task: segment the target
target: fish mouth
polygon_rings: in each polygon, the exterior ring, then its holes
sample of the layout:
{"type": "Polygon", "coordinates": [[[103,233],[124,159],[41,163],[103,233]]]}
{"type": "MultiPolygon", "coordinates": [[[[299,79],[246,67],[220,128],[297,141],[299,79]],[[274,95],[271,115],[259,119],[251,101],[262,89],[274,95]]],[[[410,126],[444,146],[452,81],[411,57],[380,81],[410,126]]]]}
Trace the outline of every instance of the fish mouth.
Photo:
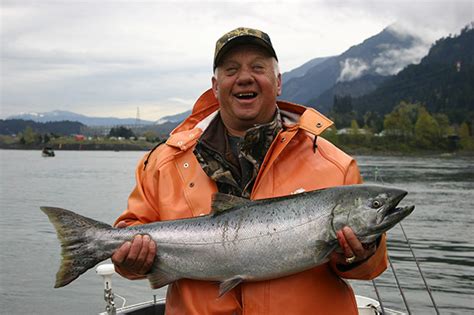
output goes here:
{"type": "Polygon", "coordinates": [[[407,216],[412,213],[416,206],[412,205],[411,206],[397,207],[390,208],[387,212],[382,221],[379,225],[378,223],[378,228],[382,230],[388,230],[407,216]]]}
{"type": "Polygon", "coordinates": [[[372,227],[370,233],[381,233],[388,230],[394,226],[399,222],[412,213],[415,208],[415,205],[405,206],[397,206],[400,202],[407,194],[407,192],[399,190],[394,195],[389,201],[386,206],[381,208],[378,212],[379,219],[377,224],[372,227]]]}

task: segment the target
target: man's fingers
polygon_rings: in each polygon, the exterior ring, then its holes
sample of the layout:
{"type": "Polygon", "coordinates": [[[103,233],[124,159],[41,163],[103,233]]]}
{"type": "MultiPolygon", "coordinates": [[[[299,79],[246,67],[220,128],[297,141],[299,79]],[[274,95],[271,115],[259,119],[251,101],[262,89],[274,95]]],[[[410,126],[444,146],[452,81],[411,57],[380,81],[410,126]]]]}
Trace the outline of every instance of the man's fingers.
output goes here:
{"type": "Polygon", "coordinates": [[[125,260],[129,252],[131,246],[131,242],[126,242],[117,250],[114,253],[111,258],[111,259],[114,264],[121,265],[125,260]]]}
{"type": "Polygon", "coordinates": [[[116,225],[115,227],[118,228],[123,228],[127,227],[127,225],[125,221],[119,221],[116,225]]]}
{"type": "Polygon", "coordinates": [[[137,257],[135,266],[137,270],[139,270],[143,269],[143,265],[145,264],[147,256],[148,256],[150,240],[151,240],[149,236],[148,235],[144,235],[142,238],[142,242],[140,251],[137,257]]]}
{"type": "Polygon", "coordinates": [[[128,254],[123,264],[127,267],[131,267],[132,269],[135,265],[138,257],[142,248],[142,236],[140,235],[136,235],[133,240],[128,254]]]}
{"type": "Polygon", "coordinates": [[[144,259],[144,262],[142,267],[139,271],[140,274],[146,274],[151,268],[155,258],[156,252],[156,245],[154,241],[152,240],[150,240],[148,247],[147,255],[144,259]]]}
{"type": "Polygon", "coordinates": [[[114,264],[130,272],[141,274],[146,274],[151,268],[157,251],[156,244],[150,237],[149,235],[136,235],[133,240],[125,243],[118,249],[115,252],[111,258],[114,264]]]}
{"type": "Polygon", "coordinates": [[[346,241],[350,251],[355,255],[362,258],[361,256],[365,256],[365,250],[355,234],[354,233],[351,228],[347,227],[342,228],[342,232],[346,241]]]}
{"type": "Polygon", "coordinates": [[[338,231],[336,233],[340,247],[342,248],[344,255],[347,258],[352,257],[355,255],[356,255],[350,246],[342,230],[338,231]]]}

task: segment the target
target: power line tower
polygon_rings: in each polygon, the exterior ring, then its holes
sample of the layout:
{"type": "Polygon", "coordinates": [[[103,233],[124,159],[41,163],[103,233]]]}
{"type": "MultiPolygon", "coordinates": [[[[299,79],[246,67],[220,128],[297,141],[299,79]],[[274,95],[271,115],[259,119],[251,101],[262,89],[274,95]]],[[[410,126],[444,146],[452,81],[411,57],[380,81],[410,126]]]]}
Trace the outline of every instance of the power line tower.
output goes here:
{"type": "Polygon", "coordinates": [[[139,107],[137,107],[136,117],[135,126],[138,127],[141,125],[140,114],[139,107]]]}

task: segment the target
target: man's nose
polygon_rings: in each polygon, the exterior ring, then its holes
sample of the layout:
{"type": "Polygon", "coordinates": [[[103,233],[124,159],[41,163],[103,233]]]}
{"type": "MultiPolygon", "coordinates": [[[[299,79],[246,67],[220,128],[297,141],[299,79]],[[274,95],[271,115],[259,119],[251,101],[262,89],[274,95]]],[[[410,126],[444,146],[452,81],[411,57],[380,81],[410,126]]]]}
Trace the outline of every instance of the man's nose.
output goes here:
{"type": "Polygon", "coordinates": [[[252,84],[254,81],[254,79],[250,70],[248,69],[241,69],[241,71],[239,73],[237,80],[237,84],[242,85],[252,84]]]}

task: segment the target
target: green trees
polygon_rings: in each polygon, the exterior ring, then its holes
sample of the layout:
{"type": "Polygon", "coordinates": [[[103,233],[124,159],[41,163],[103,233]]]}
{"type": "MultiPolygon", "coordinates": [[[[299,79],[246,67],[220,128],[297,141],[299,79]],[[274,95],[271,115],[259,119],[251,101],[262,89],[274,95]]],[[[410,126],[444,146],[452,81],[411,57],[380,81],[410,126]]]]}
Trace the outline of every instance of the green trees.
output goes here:
{"type": "Polygon", "coordinates": [[[384,131],[385,135],[395,137],[405,141],[409,140],[413,136],[414,132],[414,125],[416,121],[419,104],[413,104],[402,102],[398,105],[397,105],[391,113],[385,116],[384,123],[384,131]]]}
{"type": "Polygon", "coordinates": [[[350,123],[350,129],[343,133],[336,133],[335,130],[330,133],[325,133],[325,137],[330,137],[332,142],[341,145],[350,150],[364,149],[384,151],[413,152],[422,150],[429,151],[437,151],[474,150],[474,139],[470,130],[469,117],[465,117],[468,122],[464,122],[461,126],[455,124],[451,125],[450,121],[447,115],[441,113],[431,114],[423,104],[404,102],[400,102],[391,113],[385,115],[383,122],[383,129],[381,133],[373,133],[374,128],[370,128],[368,122],[373,120],[372,114],[368,112],[364,120],[365,124],[363,130],[359,129],[359,124],[354,118],[350,123]]]}
{"type": "Polygon", "coordinates": [[[427,149],[431,149],[436,148],[439,144],[441,140],[440,134],[441,134],[438,122],[432,117],[424,107],[418,107],[418,117],[414,127],[414,131],[415,141],[417,145],[421,148],[427,149]]]}
{"type": "Polygon", "coordinates": [[[129,139],[130,137],[134,137],[135,135],[132,130],[123,126],[119,126],[121,127],[117,127],[111,128],[111,129],[109,133],[109,137],[122,137],[126,139],[129,139]]]}
{"type": "Polygon", "coordinates": [[[474,150],[474,140],[470,132],[468,124],[465,122],[463,123],[462,123],[459,129],[459,133],[460,143],[461,148],[467,150],[474,150]]]}

